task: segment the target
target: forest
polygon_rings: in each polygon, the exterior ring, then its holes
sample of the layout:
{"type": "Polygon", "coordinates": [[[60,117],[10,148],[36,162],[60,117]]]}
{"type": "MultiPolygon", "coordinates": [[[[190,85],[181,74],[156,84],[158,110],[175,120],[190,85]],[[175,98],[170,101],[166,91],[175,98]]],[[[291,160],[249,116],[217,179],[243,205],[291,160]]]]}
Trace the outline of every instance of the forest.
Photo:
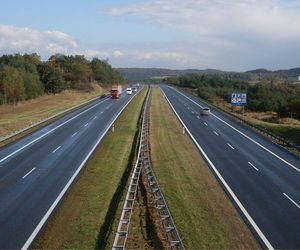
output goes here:
{"type": "Polygon", "coordinates": [[[279,117],[286,117],[291,116],[300,119],[300,84],[295,84],[286,82],[284,83],[278,83],[270,81],[262,81],[253,83],[243,80],[229,78],[225,76],[213,75],[206,75],[192,74],[183,76],[167,78],[165,81],[169,84],[175,85],[179,87],[197,89],[198,96],[206,100],[211,101],[217,97],[221,98],[229,103],[231,100],[231,93],[236,92],[247,92],[247,109],[258,112],[272,111],[277,113],[279,117]]]}
{"type": "Polygon", "coordinates": [[[80,55],[70,56],[58,54],[52,56],[46,61],[42,61],[40,56],[36,54],[15,54],[13,55],[4,55],[0,57],[0,104],[15,104],[20,101],[32,99],[44,94],[55,94],[67,89],[71,89],[83,91],[92,91],[92,83],[104,85],[115,83],[123,82],[123,78],[119,72],[110,65],[107,61],[103,61],[97,58],[88,61],[84,56],[80,55]]]}

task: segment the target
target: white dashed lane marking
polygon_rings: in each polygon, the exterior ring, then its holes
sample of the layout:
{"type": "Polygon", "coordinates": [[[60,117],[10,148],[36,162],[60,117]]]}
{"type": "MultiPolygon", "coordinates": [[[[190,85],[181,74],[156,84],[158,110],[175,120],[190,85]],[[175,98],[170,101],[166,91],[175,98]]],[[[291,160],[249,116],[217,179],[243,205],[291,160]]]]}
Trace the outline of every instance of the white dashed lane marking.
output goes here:
{"type": "Polygon", "coordinates": [[[61,146],[57,147],[54,151],[53,149],[53,153],[54,153],[62,147],[61,146]]]}
{"type": "Polygon", "coordinates": [[[36,169],[37,168],[34,168],[32,169],[26,174],[21,178],[24,179],[36,169]]]}
{"type": "Polygon", "coordinates": [[[73,137],[79,132],[75,132],[72,136],[73,137]]]}
{"type": "Polygon", "coordinates": [[[252,163],[248,161],[248,164],[253,167],[256,171],[259,171],[259,169],[252,164],[252,163]]]}
{"type": "Polygon", "coordinates": [[[291,198],[285,193],[283,193],[284,196],[291,201],[294,205],[300,209],[300,205],[291,198]]]}

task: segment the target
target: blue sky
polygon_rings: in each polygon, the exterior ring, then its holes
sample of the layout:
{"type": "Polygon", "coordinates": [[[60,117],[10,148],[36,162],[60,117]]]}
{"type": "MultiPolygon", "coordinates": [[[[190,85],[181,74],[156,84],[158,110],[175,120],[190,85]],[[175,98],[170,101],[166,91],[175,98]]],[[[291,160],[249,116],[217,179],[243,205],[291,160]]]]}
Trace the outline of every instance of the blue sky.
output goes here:
{"type": "Polygon", "coordinates": [[[300,67],[300,52],[298,48],[300,43],[300,0],[155,0],[25,0],[2,0],[0,4],[1,13],[0,18],[0,54],[37,52],[45,59],[53,53],[78,54],[83,54],[90,58],[94,56],[108,58],[114,67],[160,67],[181,69],[186,68],[212,68],[240,71],[262,67],[270,69],[300,67]]]}

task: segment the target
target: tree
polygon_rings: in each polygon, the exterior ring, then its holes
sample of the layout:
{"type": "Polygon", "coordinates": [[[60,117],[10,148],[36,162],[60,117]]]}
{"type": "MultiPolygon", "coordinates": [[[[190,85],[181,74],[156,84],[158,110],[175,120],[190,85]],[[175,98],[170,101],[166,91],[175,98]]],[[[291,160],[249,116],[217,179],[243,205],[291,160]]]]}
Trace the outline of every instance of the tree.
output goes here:
{"type": "Polygon", "coordinates": [[[0,91],[3,95],[4,103],[15,103],[25,98],[25,91],[23,81],[23,71],[20,70],[7,65],[2,65],[0,69],[0,91]]]}
{"type": "Polygon", "coordinates": [[[63,75],[60,69],[51,67],[51,68],[48,69],[45,75],[43,80],[45,88],[45,92],[54,94],[59,93],[65,89],[66,89],[65,79],[64,81],[63,75]]]}

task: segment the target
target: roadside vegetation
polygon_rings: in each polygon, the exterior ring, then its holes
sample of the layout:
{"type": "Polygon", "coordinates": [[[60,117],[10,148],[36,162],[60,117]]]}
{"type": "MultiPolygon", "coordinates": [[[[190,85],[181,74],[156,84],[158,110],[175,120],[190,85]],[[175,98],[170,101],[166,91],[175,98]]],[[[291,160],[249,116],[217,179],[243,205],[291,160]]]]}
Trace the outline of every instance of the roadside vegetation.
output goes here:
{"type": "Polygon", "coordinates": [[[253,83],[243,80],[214,75],[187,75],[185,76],[169,78],[164,81],[179,87],[185,88],[194,94],[205,100],[225,109],[228,111],[233,111],[238,115],[255,124],[260,125],[266,128],[270,131],[288,140],[293,143],[300,145],[300,84],[296,84],[285,82],[266,81],[266,80],[253,83]],[[231,93],[235,92],[243,92],[247,93],[247,105],[244,112],[238,108],[232,109],[230,104],[231,100],[231,93]],[[295,136],[290,136],[292,130],[295,136]]]}
{"type": "Polygon", "coordinates": [[[66,90],[93,91],[93,83],[105,86],[117,82],[124,82],[121,74],[110,65],[107,61],[103,61],[95,58],[90,61],[83,56],[79,55],[73,56],[69,56],[58,54],[52,56],[46,61],[42,61],[39,55],[35,54],[15,54],[13,55],[4,55],[0,57],[0,104],[15,104],[21,101],[33,99],[45,94],[56,94],[66,90]]]}
{"type": "Polygon", "coordinates": [[[21,102],[16,105],[12,105],[8,104],[0,105],[0,137],[11,133],[46,118],[85,102],[100,96],[107,91],[98,85],[94,84],[93,87],[94,90],[90,92],[84,92],[73,90],[66,90],[54,96],[52,95],[44,95],[32,100],[25,101],[21,102]]]}
{"type": "Polygon", "coordinates": [[[107,235],[111,232],[112,228],[111,224],[116,216],[115,211],[118,205],[118,200],[122,194],[130,170],[132,153],[137,126],[142,106],[147,92],[145,88],[137,97],[136,96],[124,111],[115,124],[115,129],[114,133],[110,132],[95,152],[87,164],[76,182],[72,187],[59,208],[35,243],[34,248],[39,249],[95,249],[104,248],[107,235]]]}
{"type": "Polygon", "coordinates": [[[154,170],[167,202],[176,225],[187,249],[254,249],[259,247],[253,237],[211,172],[198,151],[188,136],[182,134],[182,127],[172,112],[159,88],[153,88],[153,94],[151,108],[151,124],[150,129],[151,157],[154,170]]]}

